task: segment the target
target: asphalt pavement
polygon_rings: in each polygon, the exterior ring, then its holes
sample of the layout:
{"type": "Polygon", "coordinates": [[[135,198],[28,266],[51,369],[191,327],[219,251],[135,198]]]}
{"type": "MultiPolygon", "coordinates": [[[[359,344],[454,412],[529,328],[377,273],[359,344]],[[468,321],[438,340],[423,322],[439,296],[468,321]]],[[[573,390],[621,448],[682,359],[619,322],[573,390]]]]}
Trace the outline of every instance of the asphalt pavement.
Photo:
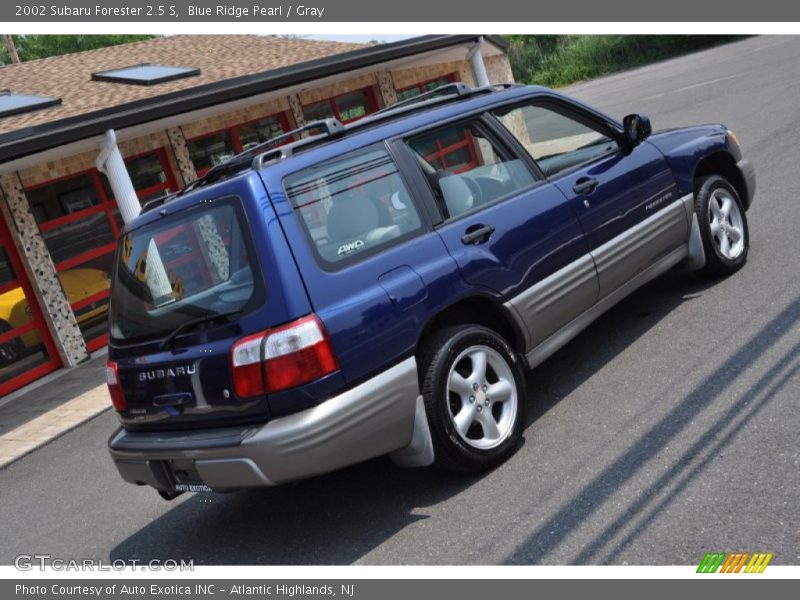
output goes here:
{"type": "Polygon", "coordinates": [[[382,458],[343,471],[285,487],[223,495],[187,495],[165,503],[151,490],[122,483],[108,457],[105,444],[117,421],[108,411],[0,471],[0,563],[9,565],[17,554],[43,553],[62,558],[143,559],[193,559],[196,564],[697,564],[707,551],[773,552],[773,564],[800,564],[800,410],[800,195],[797,188],[800,151],[800,42],[800,37],[759,37],[571,87],[566,91],[620,118],[631,111],[649,114],[655,129],[721,121],[736,132],[758,175],[758,190],[750,219],[751,252],[744,270],[725,280],[709,281],[692,274],[668,273],[626,299],[531,374],[525,443],[507,464],[479,477],[453,476],[429,469],[399,470],[382,458]]]}

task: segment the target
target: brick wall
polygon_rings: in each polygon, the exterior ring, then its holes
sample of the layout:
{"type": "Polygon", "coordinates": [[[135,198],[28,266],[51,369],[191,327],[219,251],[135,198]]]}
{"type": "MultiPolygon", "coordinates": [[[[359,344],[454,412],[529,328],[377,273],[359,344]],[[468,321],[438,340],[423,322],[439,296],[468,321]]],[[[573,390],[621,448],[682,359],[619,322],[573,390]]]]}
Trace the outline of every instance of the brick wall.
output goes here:
{"type": "Polygon", "coordinates": [[[196,121],[186,123],[181,125],[185,138],[189,139],[226,128],[257,120],[284,111],[291,112],[287,98],[281,97],[276,99],[228,112],[222,113],[196,121]]]}
{"type": "Polygon", "coordinates": [[[302,105],[308,105],[338,95],[376,85],[378,83],[375,73],[370,73],[354,78],[345,80],[321,87],[315,87],[303,90],[298,95],[302,105]]]}
{"type": "Polygon", "coordinates": [[[474,79],[469,64],[465,61],[456,61],[406,69],[392,71],[391,74],[396,89],[403,89],[420,82],[436,79],[452,73],[457,73],[458,80],[470,84],[474,84],[474,79]]]}
{"type": "MultiPolygon", "coordinates": [[[[35,165],[20,171],[20,175],[23,183],[26,188],[67,176],[95,168],[95,162],[99,149],[35,165]]],[[[166,132],[160,131],[149,135],[125,141],[118,144],[123,157],[129,157],[149,152],[161,148],[166,148],[171,167],[174,173],[179,177],[179,172],[166,132]]]]}

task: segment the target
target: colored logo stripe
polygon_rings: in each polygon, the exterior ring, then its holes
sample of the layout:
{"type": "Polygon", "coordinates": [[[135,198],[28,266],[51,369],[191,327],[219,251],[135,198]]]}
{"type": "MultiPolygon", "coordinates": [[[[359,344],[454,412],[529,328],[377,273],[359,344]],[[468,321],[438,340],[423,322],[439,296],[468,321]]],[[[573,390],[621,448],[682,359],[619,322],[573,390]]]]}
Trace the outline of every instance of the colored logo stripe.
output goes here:
{"type": "Polygon", "coordinates": [[[773,553],[764,554],[766,553],[755,553],[750,561],[744,571],[746,573],[763,573],[773,556],[773,553]]]}
{"type": "Polygon", "coordinates": [[[742,553],[706,553],[696,571],[698,573],[715,573],[719,570],[720,573],[763,573],[769,563],[773,557],[773,553],[755,553],[751,554],[746,552],[742,553]]]}
{"type": "Polygon", "coordinates": [[[726,553],[706,553],[697,570],[698,573],[715,573],[726,557],[726,553]]]}

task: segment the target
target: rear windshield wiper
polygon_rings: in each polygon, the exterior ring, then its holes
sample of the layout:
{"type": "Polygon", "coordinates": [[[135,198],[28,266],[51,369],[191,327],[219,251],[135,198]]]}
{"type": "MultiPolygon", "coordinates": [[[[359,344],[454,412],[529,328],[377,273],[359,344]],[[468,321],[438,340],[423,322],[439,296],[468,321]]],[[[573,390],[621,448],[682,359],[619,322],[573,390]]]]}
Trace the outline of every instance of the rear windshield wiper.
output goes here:
{"type": "Polygon", "coordinates": [[[163,350],[168,348],[176,338],[180,334],[189,330],[201,324],[214,321],[232,316],[244,312],[240,309],[231,311],[205,315],[185,322],[176,327],[159,345],[159,349],[163,350]]]}

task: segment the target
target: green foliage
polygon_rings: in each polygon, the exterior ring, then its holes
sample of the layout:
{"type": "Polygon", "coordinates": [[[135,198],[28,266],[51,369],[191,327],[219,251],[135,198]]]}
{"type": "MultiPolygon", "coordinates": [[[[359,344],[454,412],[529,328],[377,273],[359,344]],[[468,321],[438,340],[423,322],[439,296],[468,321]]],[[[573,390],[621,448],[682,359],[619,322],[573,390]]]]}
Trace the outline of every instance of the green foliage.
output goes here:
{"type": "MultiPolygon", "coordinates": [[[[150,39],[157,37],[152,35],[13,35],[12,37],[21,61],[27,61],[54,56],[89,50],[150,39]]],[[[5,44],[0,39],[0,63],[8,65],[11,61],[5,44]]]]}
{"type": "Polygon", "coordinates": [[[717,35],[514,35],[505,37],[510,40],[509,54],[512,70],[517,81],[554,87],[642,65],[736,40],[745,36],[717,35]]]}

